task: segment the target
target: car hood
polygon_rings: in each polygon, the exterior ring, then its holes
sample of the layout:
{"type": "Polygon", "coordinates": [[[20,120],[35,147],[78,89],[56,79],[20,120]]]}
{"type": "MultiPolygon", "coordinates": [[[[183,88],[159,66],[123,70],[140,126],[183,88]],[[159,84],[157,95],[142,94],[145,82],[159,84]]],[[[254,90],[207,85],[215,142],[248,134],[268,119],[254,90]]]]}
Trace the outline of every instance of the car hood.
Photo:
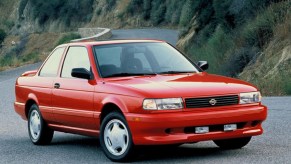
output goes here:
{"type": "Polygon", "coordinates": [[[246,82],[236,79],[215,75],[209,74],[204,72],[202,73],[181,74],[169,75],[170,74],[165,75],[143,76],[128,77],[114,78],[106,79],[106,84],[113,87],[117,94],[121,94],[125,95],[132,94],[132,91],[136,91],[140,96],[140,94],[144,97],[156,98],[167,97],[188,97],[207,96],[231,94],[237,94],[243,92],[248,92],[257,91],[257,88],[250,84],[246,82]],[[124,89],[117,89],[122,88],[124,89]]]}

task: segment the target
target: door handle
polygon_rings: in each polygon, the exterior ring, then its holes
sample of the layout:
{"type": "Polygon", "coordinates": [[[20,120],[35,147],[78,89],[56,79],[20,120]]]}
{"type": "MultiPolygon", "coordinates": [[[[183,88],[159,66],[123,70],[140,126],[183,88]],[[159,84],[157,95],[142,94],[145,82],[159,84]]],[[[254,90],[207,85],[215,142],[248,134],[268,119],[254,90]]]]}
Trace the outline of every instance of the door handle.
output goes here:
{"type": "Polygon", "coordinates": [[[60,89],[60,84],[59,83],[55,83],[54,86],[54,88],[58,89],[59,87],[60,89]]]}

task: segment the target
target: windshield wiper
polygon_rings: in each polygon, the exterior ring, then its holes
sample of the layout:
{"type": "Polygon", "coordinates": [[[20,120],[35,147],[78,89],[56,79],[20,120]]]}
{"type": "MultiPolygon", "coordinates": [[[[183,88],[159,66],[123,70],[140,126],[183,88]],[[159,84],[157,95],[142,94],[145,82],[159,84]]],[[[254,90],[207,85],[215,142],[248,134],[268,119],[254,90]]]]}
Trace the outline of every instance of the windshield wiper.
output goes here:
{"type": "Polygon", "coordinates": [[[173,74],[186,73],[197,73],[194,71],[163,71],[165,72],[160,72],[157,74],[173,74]]]}
{"type": "Polygon", "coordinates": [[[104,77],[104,78],[113,77],[118,77],[133,76],[138,76],[153,75],[158,75],[155,73],[115,73],[117,74],[113,74],[105,76],[104,77]]]}

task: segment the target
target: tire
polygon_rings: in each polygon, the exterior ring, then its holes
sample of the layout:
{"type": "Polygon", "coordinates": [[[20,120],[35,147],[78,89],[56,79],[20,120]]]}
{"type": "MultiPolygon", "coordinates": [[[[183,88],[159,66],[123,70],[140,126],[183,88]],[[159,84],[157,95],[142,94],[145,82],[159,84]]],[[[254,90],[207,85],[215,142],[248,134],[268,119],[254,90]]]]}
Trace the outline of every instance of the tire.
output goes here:
{"type": "Polygon", "coordinates": [[[243,138],[236,138],[232,139],[218,140],[214,140],[214,143],[218,146],[223,149],[239,149],[245,146],[250,142],[251,138],[252,137],[245,137],[243,138]]]}
{"type": "Polygon", "coordinates": [[[132,160],[134,145],[132,140],[132,136],[127,123],[125,119],[122,115],[122,114],[115,112],[111,113],[109,113],[103,120],[101,124],[100,135],[100,144],[102,148],[104,153],[111,161],[118,162],[124,162],[132,160]]]}
{"type": "Polygon", "coordinates": [[[28,118],[28,131],[30,139],[34,145],[46,145],[50,143],[53,137],[54,131],[49,128],[43,119],[39,110],[38,106],[34,104],[35,105],[32,105],[29,111],[28,118]]]}

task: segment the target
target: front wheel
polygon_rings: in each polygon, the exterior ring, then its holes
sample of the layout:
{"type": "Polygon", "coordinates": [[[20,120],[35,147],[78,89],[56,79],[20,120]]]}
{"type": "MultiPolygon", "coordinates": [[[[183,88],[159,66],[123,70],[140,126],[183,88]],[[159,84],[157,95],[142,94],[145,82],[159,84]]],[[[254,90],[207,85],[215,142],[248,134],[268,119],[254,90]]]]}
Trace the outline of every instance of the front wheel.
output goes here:
{"type": "Polygon", "coordinates": [[[107,115],[104,119],[101,124],[100,139],[100,143],[104,153],[110,160],[118,162],[126,161],[130,160],[131,157],[133,153],[133,149],[134,145],[132,141],[132,137],[126,121],[125,118],[119,113],[115,112],[107,115]]]}
{"type": "Polygon", "coordinates": [[[34,145],[45,145],[50,143],[53,137],[54,131],[49,128],[43,119],[37,105],[33,104],[35,105],[32,105],[29,111],[28,118],[28,130],[29,136],[34,145]]]}
{"type": "Polygon", "coordinates": [[[218,146],[223,149],[237,149],[241,148],[245,146],[250,142],[251,138],[252,137],[246,137],[242,138],[236,138],[232,139],[218,140],[214,140],[214,143],[218,146]]]}

